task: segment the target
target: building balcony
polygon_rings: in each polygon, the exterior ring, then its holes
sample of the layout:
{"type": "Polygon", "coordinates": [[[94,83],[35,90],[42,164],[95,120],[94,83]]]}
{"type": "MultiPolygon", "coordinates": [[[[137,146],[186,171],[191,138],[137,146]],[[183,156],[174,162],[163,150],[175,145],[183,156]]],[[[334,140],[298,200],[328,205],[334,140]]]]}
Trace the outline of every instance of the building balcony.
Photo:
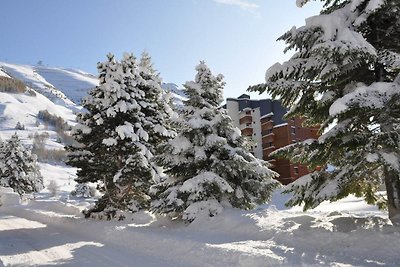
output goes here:
{"type": "Polygon", "coordinates": [[[272,129],[267,129],[269,130],[263,130],[262,132],[262,136],[265,137],[270,136],[274,136],[275,135],[272,131],[272,129]]]}
{"type": "Polygon", "coordinates": [[[246,129],[242,129],[241,132],[242,136],[252,136],[253,134],[253,128],[244,128],[246,129]]]}
{"type": "Polygon", "coordinates": [[[252,116],[250,115],[245,115],[245,116],[240,118],[239,120],[239,124],[246,124],[250,123],[251,125],[252,121],[252,116]]]}

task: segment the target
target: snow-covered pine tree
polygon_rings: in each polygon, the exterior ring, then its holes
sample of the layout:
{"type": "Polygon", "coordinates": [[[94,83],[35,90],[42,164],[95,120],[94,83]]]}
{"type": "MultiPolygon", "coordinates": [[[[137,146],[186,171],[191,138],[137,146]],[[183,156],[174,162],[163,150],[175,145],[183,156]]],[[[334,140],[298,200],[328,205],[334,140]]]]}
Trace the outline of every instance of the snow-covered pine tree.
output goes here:
{"type": "Polygon", "coordinates": [[[6,143],[4,141],[0,146],[0,186],[11,187],[16,192],[21,195],[25,193],[31,193],[40,191],[43,187],[43,179],[40,173],[36,160],[36,156],[30,152],[27,148],[23,146],[16,132],[6,143]]]}
{"type": "MultiPolygon", "coordinates": [[[[400,224],[400,73],[400,1],[378,0],[326,0],[321,14],[307,19],[305,27],[293,28],[281,37],[287,44],[287,49],[297,51],[290,60],[282,64],[277,63],[266,72],[266,83],[251,88],[260,92],[265,90],[274,96],[279,96],[285,105],[291,107],[287,117],[300,116],[307,118],[308,125],[321,125],[320,132],[324,134],[317,140],[296,144],[276,152],[276,155],[288,157],[295,161],[307,164],[311,169],[329,164],[334,166],[334,171],[320,170],[301,178],[292,184],[287,191],[295,193],[288,204],[295,205],[304,203],[304,209],[313,208],[325,200],[335,201],[352,193],[365,198],[370,204],[383,201],[376,193],[381,182],[386,184],[387,199],[382,202],[388,206],[389,216],[393,223],[400,224]]],[[[302,6],[310,0],[297,0],[298,5],[302,6]]]]}
{"type": "MultiPolygon", "coordinates": [[[[144,92],[144,96],[142,100],[137,103],[141,106],[142,120],[142,126],[149,135],[147,147],[153,155],[157,154],[159,145],[175,136],[175,130],[170,119],[175,117],[176,113],[172,108],[172,104],[170,100],[170,95],[161,88],[162,81],[157,71],[153,67],[150,55],[145,52],[143,52],[139,64],[139,74],[143,80],[143,83],[138,86],[144,92]]],[[[154,170],[157,170],[153,177],[155,182],[160,182],[163,174],[153,161],[149,161],[153,166],[154,170]]]]}
{"type": "Polygon", "coordinates": [[[134,211],[147,208],[150,200],[148,193],[150,185],[159,179],[159,170],[152,163],[153,151],[160,141],[170,133],[163,125],[169,125],[164,114],[167,112],[160,109],[156,113],[154,106],[157,101],[161,102],[161,93],[157,87],[158,77],[153,79],[153,73],[149,73],[144,79],[143,73],[147,73],[146,66],[139,66],[133,54],[125,54],[121,62],[115,61],[114,56],[110,54],[107,62],[98,64],[100,84],[90,92],[89,96],[83,101],[83,105],[88,111],[78,116],[78,124],[73,131],[73,135],[80,144],[69,148],[70,153],[68,163],[73,166],[78,167],[77,183],[98,182],[104,187],[104,195],[99,199],[94,208],[86,212],[86,216],[93,216],[110,218],[116,216],[120,218],[118,211],[134,211]],[[149,96],[148,91],[152,91],[152,97],[149,96]],[[150,108],[154,108],[154,112],[149,112],[150,108]]]}
{"type": "Polygon", "coordinates": [[[155,157],[160,166],[164,166],[168,179],[152,187],[155,199],[152,203],[152,210],[160,214],[166,214],[172,217],[177,216],[189,222],[200,216],[213,216],[217,214],[226,206],[232,206],[236,208],[250,209],[257,203],[263,203],[270,198],[272,190],[278,186],[278,182],[273,179],[277,174],[268,168],[268,163],[257,159],[246,148],[246,141],[241,135],[240,130],[234,127],[231,120],[219,107],[222,101],[223,79],[222,75],[214,76],[203,61],[196,67],[197,73],[195,81],[186,82],[184,90],[188,99],[184,104],[181,126],[177,136],[162,145],[163,152],[155,157]]]}

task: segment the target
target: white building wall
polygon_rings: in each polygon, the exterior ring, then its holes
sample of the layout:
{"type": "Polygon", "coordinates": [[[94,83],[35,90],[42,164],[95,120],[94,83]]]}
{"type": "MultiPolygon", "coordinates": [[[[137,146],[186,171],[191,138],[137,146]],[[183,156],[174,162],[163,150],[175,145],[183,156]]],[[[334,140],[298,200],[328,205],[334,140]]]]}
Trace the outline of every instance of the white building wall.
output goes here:
{"type": "MultiPolygon", "coordinates": [[[[263,158],[262,137],[261,128],[261,119],[260,108],[258,108],[251,110],[252,120],[253,135],[252,138],[256,146],[253,148],[254,156],[261,159],[263,158]]],[[[226,103],[227,114],[231,117],[234,125],[240,129],[244,129],[245,125],[240,125],[239,121],[241,115],[244,116],[244,111],[239,113],[239,105],[238,101],[228,99],[226,103]]]]}
{"type": "Polygon", "coordinates": [[[253,152],[254,150],[254,156],[257,158],[262,159],[263,157],[262,139],[261,122],[260,108],[255,108],[257,109],[252,110],[253,128],[253,139],[256,144],[257,144],[255,148],[254,146],[253,152]]]}
{"type": "Polygon", "coordinates": [[[227,111],[227,115],[229,115],[233,121],[234,125],[234,126],[239,127],[239,104],[237,101],[233,101],[228,99],[226,103],[227,111]]]}

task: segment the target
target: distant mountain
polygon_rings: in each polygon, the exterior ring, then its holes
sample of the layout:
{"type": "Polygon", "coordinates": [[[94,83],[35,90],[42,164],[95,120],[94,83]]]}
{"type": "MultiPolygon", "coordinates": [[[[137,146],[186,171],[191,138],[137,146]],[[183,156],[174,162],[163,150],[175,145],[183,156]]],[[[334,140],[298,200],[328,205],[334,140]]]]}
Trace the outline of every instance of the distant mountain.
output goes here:
{"type": "Polygon", "coordinates": [[[177,108],[181,108],[183,105],[183,100],[185,100],[187,98],[181,88],[180,90],[177,85],[174,83],[163,83],[162,86],[163,89],[168,92],[171,92],[173,96],[173,101],[177,108]]]}
{"type": "Polygon", "coordinates": [[[60,91],[41,77],[35,73],[31,67],[0,63],[0,81],[15,81],[15,77],[24,82],[27,86],[27,90],[25,93],[21,92],[16,93],[6,92],[0,88],[0,139],[5,140],[9,139],[13,133],[17,133],[25,144],[32,145],[32,135],[46,133],[49,137],[46,143],[49,148],[54,149],[59,149],[64,146],[59,140],[59,135],[56,131],[55,127],[40,119],[39,112],[46,110],[53,116],[60,117],[70,125],[75,124],[75,116],[74,112],[82,108],[75,104],[60,91]]]}
{"type": "MultiPolygon", "coordinates": [[[[57,133],[38,118],[39,111],[47,110],[50,114],[61,117],[71,125],[75,123],[75,113],[82,110],[81,99],[86,96],[89,90],[98,85],[98,78],[91,74],[78,70],[63,68],[58,68],[43,66],[35,66],[14,64],[10,63],[0,62],[0,76],[7,77],[11,79],[17,79],[23,82],[33,93],[9,93],[0,91],[0,139],[8,139],[15,131],[21,136],[25,143],[31,143],[31,139],[29,136],[36,132],[46,132],[50,133],[50,140],[48,144],[52,147],[62,147],[62,144],[56,142],[57,138],[57,133]],[[18,122],[24,126],[25,130],[17,129],[16,126],[18,122]]],[[[185,97],[183,92],[173,83],[164,83],[162,86],[165,91],[170,91],[173,95],[174,102],[177,107],[182,107],[182,101],[185,97]]]]}
{"type": "Polygon", "coordinates": [[[22,65],[0,62],[0,71],[24,82],[29,87],[42,94],[54,102],[63,103],[65,106],[72,107],[80,103],[81,98],[85,96],[89,90],[98,84],[98,79],[93,75],[77,70],[39,66],[22,65]]]}
{"type": "MultiPolygon", "coordinates": [[[[97,77],[91,74],[79,70],[68,68],[60,68],[41,66],[22,65],[0,62],[0,76],[2,72],[22,81],[28,86],[47,97],[54,102],[64,102],[65,105],[72,107],[81,103],[81,99],[86,96],[90,89],[98,85],[99,82],[97,77]]],[[[175,83],[163,83],[162,87],[164,90],[173,92],[174,100],[177,106],[181,106],[184,98],[184,94],[175,83]]]]}

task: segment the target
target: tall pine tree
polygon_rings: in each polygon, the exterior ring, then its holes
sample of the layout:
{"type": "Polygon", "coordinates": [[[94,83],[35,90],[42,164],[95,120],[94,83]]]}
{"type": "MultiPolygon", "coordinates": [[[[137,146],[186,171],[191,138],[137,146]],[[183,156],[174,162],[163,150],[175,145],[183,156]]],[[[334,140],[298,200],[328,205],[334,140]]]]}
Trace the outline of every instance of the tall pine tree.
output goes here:
{"type": "MultiPolygon", "coordinates": [[[[335,166],[333,171],[322,170],[303,177],[291,185],[287,191],[295,193],[288,205],[304,204],[304,209],[313,208],[325,200],[335,201],[352,193],[363,197],[370,203],[386,204],[393,223],[400,225],[400,72],[400,1],[378,0],[326,0],[321,14],[307,19],[305,27],[293,28],[281,37],[287,44],[286,50],[297,51],[288,62],[273,65],[266,73],[266,83],[251,88],[260,92],[265,90],[274,96],[279,96],[285,105],[291,107],[287,117],[304,116],[308,125],[321,125],[320,132],[324,134],[317,140],[292,145],[275,153],[279,156],[285,156],[295,161],[306,164],[312,169],[329,164],[335,166]],[[383,181],[386,185],[387,199],[382,200],[376,192],[383,181]]],[[[310,0],[297,0],[299,6],[306,4],[310,0]]]]}
{"type": "Polygon", "coordinates": [[[263,203],[269,199],[272,191],[279,183],[272,178],[277,174],[268,168],[268,163],[257,159],[246,149],[245,139],[240,135],[240,130],[234,127],[231,120],[219,107],[222,102],[222,95],[223,83],[221,75],[215,77],[202,61],[196,68],[197,72],[195,81],[186,82],[184,91],[188,99],[185,103],[180,123],[180,130],[177,136],[161,146],[163,153],[156,156],[156,161],[165,168],[165,172],[169,175],[168,179],[154,186],[153,191],[155,199],[152,203],[152,209],[157,213],[180,217],[189,222],[200,216],[213,216],[217,214],[226,206],[232,206],[236,208],[249,209],[258,203],[263,203]]]}
{"type": "Polygon", "coordinates": [[[114,56],[110,54],[107,62],[98,64],[100,84],[89,93],[90,95],[82,102],[87,112],[78,115],[78,124],[75,128],[73,134],[80,145],[68,148],[70,152],[68,164],[78,167],[77,178],[77,183],[100,182],[105,193],[97,202],[95,207],[85,213],[89,217],[95,213],[101,217],[104,215],[108,218],[119,216],[118,211],[135,211],[148,208],[150,199],[148,193],[150,185],[159,180],[159,170],[152,162],[153,153],[158,144],[174,133],[164,125],[168,125],[168,109],[162,102],[161,82],[153,70],[149,70],[151,65],[148,57],[146,65],[137,63],[136,58],[131,54],[125,54],[121,62],[115,61],[114,56]]]}
{"type": "Polygon", "coordinates": [[[9,187],[13,188],[15,192],[21,195],[25,193],[31,193],[40,191],[43,187],[43,179],[40,173],[36,160],[36,155],[32,154],[27,148],[23,146],[17,134],[14,134],[6,143],[0,142],[0,186],[9,187]]]}

